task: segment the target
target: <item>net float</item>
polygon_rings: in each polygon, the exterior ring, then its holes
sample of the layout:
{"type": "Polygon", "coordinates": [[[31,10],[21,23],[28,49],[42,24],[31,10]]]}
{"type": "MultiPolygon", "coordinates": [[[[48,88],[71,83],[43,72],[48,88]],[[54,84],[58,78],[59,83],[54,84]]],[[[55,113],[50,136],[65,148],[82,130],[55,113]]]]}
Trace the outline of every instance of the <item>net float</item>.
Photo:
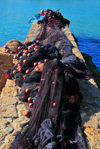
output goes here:
{"type": "Polygon", "coordinates": [[[27,52],[29,51],[25,50],[25,54],[29,53],[27,52]]]}
{"type": "Polygon", "coordinates": [[[31,112],[30,111],[26,111],[24,114],[24,116],[28,117],[29,119],[31,115],[31,112]]]}
{"type": "Polygon", "coordinates": [[[19,46],[18,49],[19,50],[22,48],[19,46]]]}
{"type": "Polygon", "coordinates": [[[27,60],[26,59],[22,61],[24,62],[22,63],[26,64],[27,60]]]}
{"type": "Polygon", "coordinates": [[[13,73],[14,74],[17,72],[14,70],[13,73]]]}
{"type": "Polygon", "coordinates": [[[31,47],[28,47],[29,52],[31,49],[31,47]]]}
{"type": "Polygon", "coordinates": [[[6,49],[6,52],[9,53],[9,51],[10,50],[6,49]]]}
{"type": "Polygon", "coordinates": [[[38,64],[40,65],[42,63],[41,60],[38,64]]]}
{"type": "Polygon", "coordinates": [[[29,103],[33,101],[32,97],[28,97],[28,101],[29,103]]]}
{"type": "Polygon", "coordinates": [[[55,102],[53,102],[53,107],[55,108],[57,103],[55,102]]]}
{"type": "Polygon", "coordinates": [[[27,54],[28,58],[31,54],[29,53],[27,54]]]}
{"type": "Polygon", "coordinates": [[[25,93],[29,93],[30,89],[28,87],[25,91],[25,93]]]}
{"type": "Polygon", "coordinates": [[[28,68],[26,71],[26,73],[27,75],[30,71],[28,68]]]}
{"type": "Polygon", "coordinates": [[[37,66],[38,63],[36,62],[32,65],[37,66]]]}
{"type": "Polygon", "coordinates": [[[45,63],[49,60],[47,59],[45,59],[44,62],[45,63]]]}
{"type": "Polygon", "coordinates": [[[36,43],[39,43],[39,40],[36,40],[36,43]]]}
{"type": "Polygon", "coordinates": [[[13,54],[15,52],[11,51],[10,54],[13,54]]]}
{"type": "Polygon", "coordinates": [[[27,55],[25,54],[27,53],[23,53],[23,56],[27,55]]]}
{"type": "Polygon", "coordinates": [[[34,104],[36,100],[36,99],[34,97],[33,102],[34,104]]]}
{"type": "Polygon", "coordinates": [[[33,103],[29,103],[29,108],[32,108],[33,107],[33,103]]]}
{"type": "Polygon", "coordinates": [[[20,59],[22,59],[22,56],[20,56],[20,59]]]}
{"type": "Polygon", "coordinates": [[[14,59],[17,59],[17,55],[16,56],[15,54],[14,59]]]}
{"type": "Polygon", "coordinates": [[[20,72],[22,72],[22,69],[20,68],[17,70],[20,72]]]}
{"type": "Polygon", "coordinates": [[[35,46],[34,51],[38,51],[38,48],[36,47],[35,46]]]}

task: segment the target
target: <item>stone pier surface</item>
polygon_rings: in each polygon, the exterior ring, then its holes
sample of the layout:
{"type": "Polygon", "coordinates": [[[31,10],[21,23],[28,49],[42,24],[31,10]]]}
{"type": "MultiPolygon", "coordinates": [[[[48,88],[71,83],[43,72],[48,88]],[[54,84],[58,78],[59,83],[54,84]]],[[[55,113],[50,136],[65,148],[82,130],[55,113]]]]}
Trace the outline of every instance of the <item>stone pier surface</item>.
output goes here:
{"type": "MultiPolygon", "coordinates": [[[[17,92],[21,89],[19,88],[15,85],[14,81],[8,79],[2,91],[0,99],[0,149],[9,149],[11,148],[11,144],[13,144],[13,149],[15,149],[16,145],[16,143],[20,134],[21,133],[26,129],[27,125],[25,127],[21,124],[24,124],[30,120],[25,117],[24,118],[25,105],[21,102],[19,100],[17,96],[17,92]]],[[[81,92],[82,92],[83,96],[83,100],[80,106],[81,106],[81,115],[85,133],[89,149],[100,149],[100,91],[97,86],[94,80],[95,79],[92,79],[88,81],[86,80],[78,80],[81,92]]],[[[71,41],[74,46],[73,53],[74,51],[74,54],[85,61],[77,46],[75,39],[71,33],[68,27],[65,27],[63,30],[66,35],[70,41],[71,41]]],[[[27,36],[26,41],[31,41],[35,38],[38,33],[40,28],[38,24],[33,23],[29,32],[27,36]]]]}

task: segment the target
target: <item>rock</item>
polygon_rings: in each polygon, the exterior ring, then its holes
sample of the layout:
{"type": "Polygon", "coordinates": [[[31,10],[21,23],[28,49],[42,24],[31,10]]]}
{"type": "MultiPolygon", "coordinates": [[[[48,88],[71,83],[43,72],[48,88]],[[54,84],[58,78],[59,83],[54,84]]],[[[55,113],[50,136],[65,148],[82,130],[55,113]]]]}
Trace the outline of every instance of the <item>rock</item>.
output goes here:
{"type": "Polygon", "coordinates": [[[1,146],[0,149],[11,149],[11,141],[10,143],[6,143],[1,146]]]}
{"type": "Polygon", "coordinates": [[[4,117],[6,118],[9,117],[7,118],[12,117],[17,118],[18,116],[16,111],[16,107],[12,105],[8,106],[1,106],[0,109],[1,114],[0,112],[0,117],[4,117]]]}
{"type": "MultiPolygon", "coordinates": [[[[15,52],[18,47],[23,45],[23,43],[21,41],[13,39],[13,40],[8,41],[6,44],[7,48],[12,51],[15,52]]],[[[4,46],[2,49],[3,52],[6,52],[6,48],[4,46]]]]}
{"type": "Polygon", "coordinates": [[[0,105],[8,105],[6,106],[11,105],[18,103],[17,102],[17,98],[15,97],[10,97],[12,96],[8,97],[5,98],[5,97],[0,98],[0,105]]]}
{"type": "Polygon", "coordinates": [[[87,137],[89,148],[90,149],[99,149],[100,147],[100,129],[88,128],[86,128],[85,131],[84,131],[87,137]]]}
{"type": "Polygon", "coordinates": [[[3,88],[3,90],[1,94],[1,97],[6,96],[16,97],[17,95],[17,88],[13,86],[11,87],[9,87],[3,88]],[[13,87],[13,88],[12,89],[12,87],[13,87]]]}
{"type": "Polygon", "coordinates": [[[92,57],[90,55],[83,53],[82,52],[83,58],[84,56],[85,61],[88,66],[90,70],[94,75],[94,80],[95,80],[97,85],[99,88],[100,90],[100,73],[97,69],[92,60],[92,57]]]}
{"type": "Polygon", "coordinates": [[[0,90],[2,90],[2,89],[5,85],[6,81],[5,76],[6,71],[7,72],[9,68],[13,66],[12,62],[12,58],[13,58],[10,54],[2,53],[4,52],[0,51],[0,90]]]}

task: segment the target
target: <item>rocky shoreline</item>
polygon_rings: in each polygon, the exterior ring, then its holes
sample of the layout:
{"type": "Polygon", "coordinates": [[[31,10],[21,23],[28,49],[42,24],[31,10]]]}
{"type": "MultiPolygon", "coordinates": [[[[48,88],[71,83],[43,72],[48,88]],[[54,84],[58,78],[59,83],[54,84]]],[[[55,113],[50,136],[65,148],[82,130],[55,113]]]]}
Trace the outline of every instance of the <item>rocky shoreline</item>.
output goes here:
{"type": "MultiPolygon", "coordinates": [[[[0,83],[2,79],[2,83],[3,82],[1,95],[0,98],[0,125],[0,149],[10,149],[11,147],[11,143],[13,144],[12,149],[16,148],[16,143],[19,136],[26,128],[27,126],[27,122],[30,120],[25,117],[24,118],[24,113],[23,108],[25,111],[25,105],[21,102],[18,100],[17,93],[20,88],[19,88],[15,85],[14,81],[8,79],[7,82],[4,78],[4,75],[6,71],[12,66],[12,56],[13,55],[2,52],[2,48],[0,48],[0,66],[2,69],[0,67],[0,73],[4,74],[0,76],[0,83]],[[6,66],[5,70],[4,66],[6,66]]],[[[82,80],[78,80],[80,87],[80,89],[83,95],[83,100],[81,104],[81,113],[83,124],[84,130],[86,137],[89,149],[99,149],[100,147],[100,91],[97,86],[98,85],[100,87],[98,82],[99,74],[98,72],[97,84],[95,83],[94,79],[88,80],[90,81],[82,80]]],[[[93,70],[94,66],[91,67],[91,63],[88,55],[82,55],[79,50],[77,46],[77,44],[68,27],[65,27],[63,30],[66,35],[75,47],[73,50],[74,54],[80,58],[82,58],[89,66],[90,70],[95,71],[95,74],[97,74],[96,68],[94,69],[93,70]]],[[[29,41],[34,40],[39,31],[39,25],[33,23],[29,32],[27,36],[26,41],[29,41]]]]}

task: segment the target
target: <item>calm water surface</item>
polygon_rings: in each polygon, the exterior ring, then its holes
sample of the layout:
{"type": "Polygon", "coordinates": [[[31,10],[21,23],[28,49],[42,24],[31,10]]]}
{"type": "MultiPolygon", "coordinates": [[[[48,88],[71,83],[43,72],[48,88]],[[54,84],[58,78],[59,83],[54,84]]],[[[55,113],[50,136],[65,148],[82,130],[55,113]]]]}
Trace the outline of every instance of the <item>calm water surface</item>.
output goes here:
{"type": "Polygon", "coordinates": [[[59,8],[60,8],[60,12],[67,18],[71,21],[70,28],[71,32],[74,33],[78,40],[79,44],[79,48],[81,51],[91,55],[93,58],[93,60],[97,67],[100,72],[100,0],[50,0],[0,0],[0,46],[3,46],[8,40],[15,39],[24,41],[31,26],[31,24],[28,24],[29,19],[34,16],[35,13],[38,12],[42,9],[44,9],[44,10],[49,8],[55,10],[59,8]]]}

